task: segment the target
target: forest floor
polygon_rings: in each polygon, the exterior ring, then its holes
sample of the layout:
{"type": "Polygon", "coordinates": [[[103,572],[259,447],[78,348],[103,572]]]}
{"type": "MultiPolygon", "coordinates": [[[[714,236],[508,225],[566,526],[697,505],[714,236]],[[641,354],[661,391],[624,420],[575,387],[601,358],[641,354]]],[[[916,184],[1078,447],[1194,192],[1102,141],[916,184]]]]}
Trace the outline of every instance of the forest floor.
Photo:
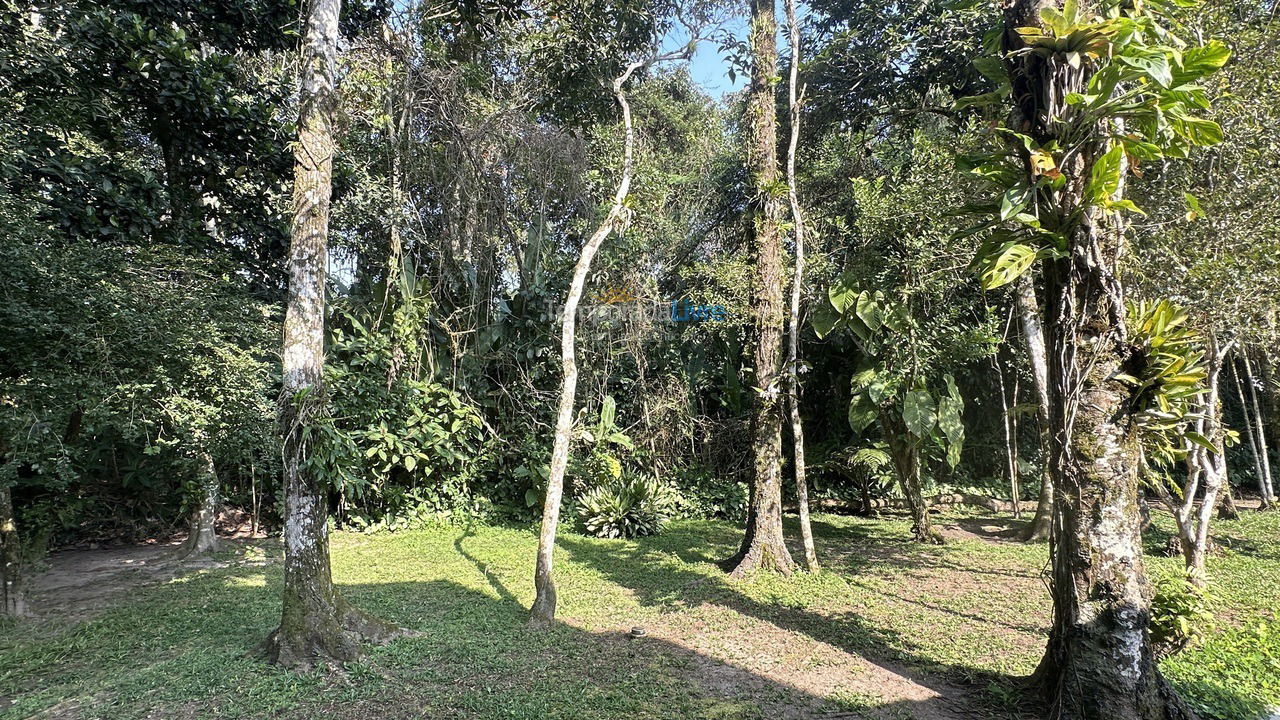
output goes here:
{"type": "MultiPolygon", "coordinates": [[[[1048,551],[1009,540],[1019,523],[1006,517],[951,511],[938,517],[949,544],[927,548],[906,542],[909,524],[898,515],[874,519],[819,515],[814,522],[823,573],[729,581],[713,562],[734,550],[741,530],[725,522],[673,522],[663,535],[632,542],[561,535],[557,559],[561,622],[546,632],[524,629],[537,536],[529,529],[440,527],[389,534],[336,533],[333,540],[334,577],[355,604],[417,631],[336,672],[293,673],[264,665],[256,648],[279,618],[279,540],[234,539],[213,560],[180,565],[167,544],[56,553],[35,583],[36,618],[0,625],[0,718],[574,718],[864,718],[868,720],[1014,719],[1023,717],[1020,679],[1033,669],[1043,646],[1050,613],[1043,577],[1048,551]],[[634,625],[646,629],[643,639],[626,637],[634,625]]],[[[1210,559],[1215,626],[1207,639],[1163,664],[1164,671],[1195,704],[1226,720],[1249,720],[1280,704],[1280,617],[1280,513],[1245,513],[1243,519],[1214,526],[1222,552],[1210,559]]],[[[1151,573],[1158,578],[1177,574],[1180,560],[1160,556],[1171,526],[1160,515],[1147,537],[1151,573]]]]}

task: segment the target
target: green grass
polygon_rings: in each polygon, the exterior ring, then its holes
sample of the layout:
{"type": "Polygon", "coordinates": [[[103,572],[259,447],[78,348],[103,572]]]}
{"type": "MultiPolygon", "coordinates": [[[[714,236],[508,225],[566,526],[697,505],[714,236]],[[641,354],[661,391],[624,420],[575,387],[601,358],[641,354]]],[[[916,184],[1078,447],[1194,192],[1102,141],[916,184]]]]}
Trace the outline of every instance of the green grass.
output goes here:
{"type": "MultiPolygon", "coordinates": [[[[712,562],[734,550],[740,530],[718,522],[675,522],[664,535],[631,543],[562,535],[557,556],[561,623],[547,632],[530,632],[522,625],[531,596],[535,534],[525,529],[444,527],[382,535],[336,534],[333,541],[335,578],[355,604],[419,632],[380,648],[338,673],[294,673],[266,666],[254,650],[277,620],[280,576],[275,543],[265,544],[271,563],[251,562],[257,547],[227,552],[228,566],[129,591],[107,610],[84,621],[47,618],[0,625],[0,719],[39,716],[98,718],[190,717],[697,718],[809,717],[825,712],[868,712],[867,717],[913,717],[934,701],[886,688],[883,678],[904,676],[931,692],[961,687],[994,718],[1010,717],[1018,695],[1011,678],[1031,672],[1040,655],[1048,622],[1044,547],[966,538],[935,548],[908,544],[906,521],[818,516],[815,525],[824,572],[731,583],[712,562]],[[645,626],[650,636],[633,642],[622,636],[633,625],[645,626]]],[[[1215,526],[1227,552],[1210,559],[1218,626],[1204,643],[1164,663],[1164,670],[1193,702],[1231,720],[1245,720],[1280,702],[1280,624],[1274,612],[1280,580],[1280,514],[1247,513],[1243,520],[1215,526]]],[[[1004,521],[957,513],[941,520],[982,535],[1004,521]]],[[[1152,574],[1176,573],[1178,559],[1148,557],[1152,574]]],[[[1149,544],[1159,546],[1168,526],[1160,519],[1149,544]]]]}

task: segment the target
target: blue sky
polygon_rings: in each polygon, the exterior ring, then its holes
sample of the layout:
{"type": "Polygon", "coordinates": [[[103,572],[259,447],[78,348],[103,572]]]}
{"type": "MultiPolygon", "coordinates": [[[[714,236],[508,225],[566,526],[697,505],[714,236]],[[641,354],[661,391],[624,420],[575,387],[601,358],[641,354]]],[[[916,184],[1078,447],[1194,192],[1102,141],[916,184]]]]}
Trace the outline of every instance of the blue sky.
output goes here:
{"type": "MultiPolygon", "coordinates": [[[[722,57],[717,43],[710,41],[703,41],[699,45],[690,66],[692,79],[714,98],[719,99],[725,94],[743,88],[746,81],[740,72],[732,83],[726,74],[729,68],[728,61],[722,57]]],[[[680,27],[669,34],[663,43],[663,51],[677,50],[688,43],[689,35],[680,27]]],[[[736,16],[727,22],[724,29],[739,38],[745,37],[746,21],[744,17],[736,16]]]]}

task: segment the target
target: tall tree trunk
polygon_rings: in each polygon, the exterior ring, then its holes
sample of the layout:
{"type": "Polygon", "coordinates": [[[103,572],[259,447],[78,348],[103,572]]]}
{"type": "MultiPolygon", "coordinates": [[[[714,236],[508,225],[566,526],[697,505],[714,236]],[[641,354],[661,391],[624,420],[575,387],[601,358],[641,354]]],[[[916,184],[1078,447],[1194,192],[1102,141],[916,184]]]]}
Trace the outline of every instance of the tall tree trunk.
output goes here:
{"type": "Polygon", "coordinates": [[[198,458],[199,466],[197,478],[197,497],[190,521],[188,537],[180,553],[186,556],[210,554],[218,549],[215,522],[219,506],[219,482],[212,456],[206,451],[202,451],[198,458]]]}
{"type": "Polygon", "coordinates": [[[890,412],[881,412],[880,422],[889,446],[890,455],[913,522],[912,531],[913,539],[917,542],[928,544],[945,544],[942,535],[932,526],[929,511],[929,507],[923,496],[919,447],[915,445],[905,424],[890,412]]]}
{"type": "MultiPolygon", "coordinates": [[[[1117,378],[1133,360],[1126,334],[1123,290],[1118,279],[1118,261],[1123,245],[1122,224],[1084,201],[1084,186],[1112,128],[1098,128],[1096,141],[1062,163],[1066,182],[1055,198],[1063,218],[1073,218],[1065,257],[1047,261],[1045,274],[1050,422],[1055,488],[1054,531],[1050,549],[1054,620],[1046,651],[1036,675],[1046,693],[1050,717],[1068,720],[1171,720],[1194,717],[1159,674],[1147,632],[1151,611],[1150,589],[1144,572],[1138,504],[1140,451],[1131,412],[1131,390],[1117,378]]],[[[1065,55],[1016,54],[1025,45],[1016,28],[1042,25],[1041,10],[1062,5],[1062,0],[1014,0],[1006,4],[1003,42],[1016,106],[1009,125],[1043,143],[1056,139],[1062,125],[1076,109],[1059,101],[1069,93],[1085,93],[1092,72],[1089,62],[1072,67],[1065,55]]]]}
{"type": "Polygon", "coordinates": [[[26,598],[20,540],[13,507],[11,489],[5,485],[0,485],[0,616],[25,616],[29,611],[26,598]]]}
{"type": "Polygon", "coordinates": [[[561,320],[561,336],[562,381],[548,482],[544,503],[535,572],[536,595],[530,611],[529,624],[533,626],[549,625],[555,618],[557,595],[553,572],[553,555],[573,427],[573,414],[578,376],[575,348],[576,314],[593,258],[608,235],[625,222],[625,203],[632,179],[634,160],[634,134],[631,110],[622,86],[635,71],[667,56],[661,56],[630,64],[612,83],[612,92],[622,111],[624,126],[624,155],[621,175],[609,210],[603,221],[583,246],[568,290],[561,320]]]}
{"type": "Polygon", "coordinates": [[[800,34],[796,16],[796,0],[786,0],[786,14],[788,26],[790,54],[789,95],[790,133],[786,164],[788,191],[795,241],[794,271],[791,290],[788,341],[788,386],[790,417],[793,440],[794,469],[800,525],[807,569],[811,572],[819,571],[810,518],[804,438],[801,410],[800,361],[798,356],[801,327],[801,304],[805,267],[805,230],[802,209],[799,201],[796,174],[796,157],[800,132],[802,92],[798,87],[798,69],[800,62],[800,34]]]}
{"type": "Polygon", "coordinates": [[[1039,304],[1036,299],[1034,281],[1028,272],[1019,279],[1016,290],[1016,301],[1032,374],[1037,401],[1037,416],[1042,470],[1041,475],[1042,483],[1035,514],[1023,537],[1024,542],[1038,542],[1048,540],[1052,524],[1052,512],[1054,491],[1053,476],[1050,465],[1049,410],[1047,358],[1039,304]]]}
{"type": "Polygon", "coordinates": [[[357,658],[360,640],[380,641],[394,635],[394,628],[351,607],[334,588],[331,576],[327,522],[326,483],[309,464],[312,441],[309,428],[328,414],[324,380],[324,324],[328,223],[334,147],[330,120],[336,104],[336,56],[341,0],[312,0],[307,9],[301,59],[299,135],[295,150],[295,175],[289,268],[290,277],[282,356],[283,371],[279,415],[282,439],[284,506],[284,580],[281,625],[267,639],[268,660],[284,665],[304,667],[357,658]]]}
{"type": "Polygon", "coordinates": [[[1242,348],[1240,355],[1245,369],[1244,381],[1249,393],[1249,397],[1253,413],[1253,425],[1256,437],[1256,448],[1260,469],[1259,483],[1261,498],[1260,510],[1274,509],[1275,505],[1275,500],[1272,477],[1269,459],[1269,450],[1266,439],[1266,431],[1263,408],[1259,402],[1256,390],[1251,363],[1247,349],[1242,348]]]}
{"type": "Polygon", "coordinates": [[[753,460],[752,492],[746,532],[739,551],[725,563],[737,578],[761,568],[790,574],[796,566],[784,542],[781,506],[781,452],[782,412],[781,341],[784,325],[780,219],[781,205],[773,190],[778,181],[775,86],[777,71],[777,29],[774,0],[750,0],[751,23],[748,41],[752,60],[751,80],[746,107],[745,129],[747,169],[753,186],[750,210],[751,253],[755,274],[752,290],[753,348],[753,411],[751,449],[753,460]]]}
{"type": "Polygon", "coordinates": [[[1259,449],[1252,412],[1243,390],[1243,385],[1237,363],[1232,365],[1232,373],[1237,396],[1245,426],[1245,435],[1248,440],[1254,462],[1255,474],[1259,484],[1259,490],[1265,504],[1264,476],[1262,461],[1262,454],[1259,449]]]}
{"type": "Polygon", "coordinates": [[[1016,390],[1011,401],[1006,385],[1005,374],[998,355],[993,360],[997,374],[998,386],[1002,408],[1002,423],[1005,441],[1005,463],[1009,484],[1014,518],[1021,518],[1019,483],[1019,471],[1016,444],[1016,424],[1013,413],[1013,407],[1016,403],[1016,390]]]}

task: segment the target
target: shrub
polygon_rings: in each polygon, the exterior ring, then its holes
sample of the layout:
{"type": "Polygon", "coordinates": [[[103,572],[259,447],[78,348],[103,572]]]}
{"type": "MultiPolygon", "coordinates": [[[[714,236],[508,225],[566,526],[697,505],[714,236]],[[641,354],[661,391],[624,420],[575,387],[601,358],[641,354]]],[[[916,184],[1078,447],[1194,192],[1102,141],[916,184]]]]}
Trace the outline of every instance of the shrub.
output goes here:
{"type": "Polygon", "coordinates": [[[585,531],[598,537],[613,538],[632,538],[658,534],[672,513],[675,500],[673,490],[653,478],[632,476],[599,486],[589,491],[581,498],[579,512],[585,531]]]}
{"type": "Polygon", "coordinates": [[[1163,658],[1174,654],[1204,637],[1212,626],[1213,615],[1207,608],[1206,590],[1189,583],[1183,576],[1160,579],[1156,584],[1156,592],[1153,600],[1150,630],[1154,651],[1158,657],[1163,658]]]}

